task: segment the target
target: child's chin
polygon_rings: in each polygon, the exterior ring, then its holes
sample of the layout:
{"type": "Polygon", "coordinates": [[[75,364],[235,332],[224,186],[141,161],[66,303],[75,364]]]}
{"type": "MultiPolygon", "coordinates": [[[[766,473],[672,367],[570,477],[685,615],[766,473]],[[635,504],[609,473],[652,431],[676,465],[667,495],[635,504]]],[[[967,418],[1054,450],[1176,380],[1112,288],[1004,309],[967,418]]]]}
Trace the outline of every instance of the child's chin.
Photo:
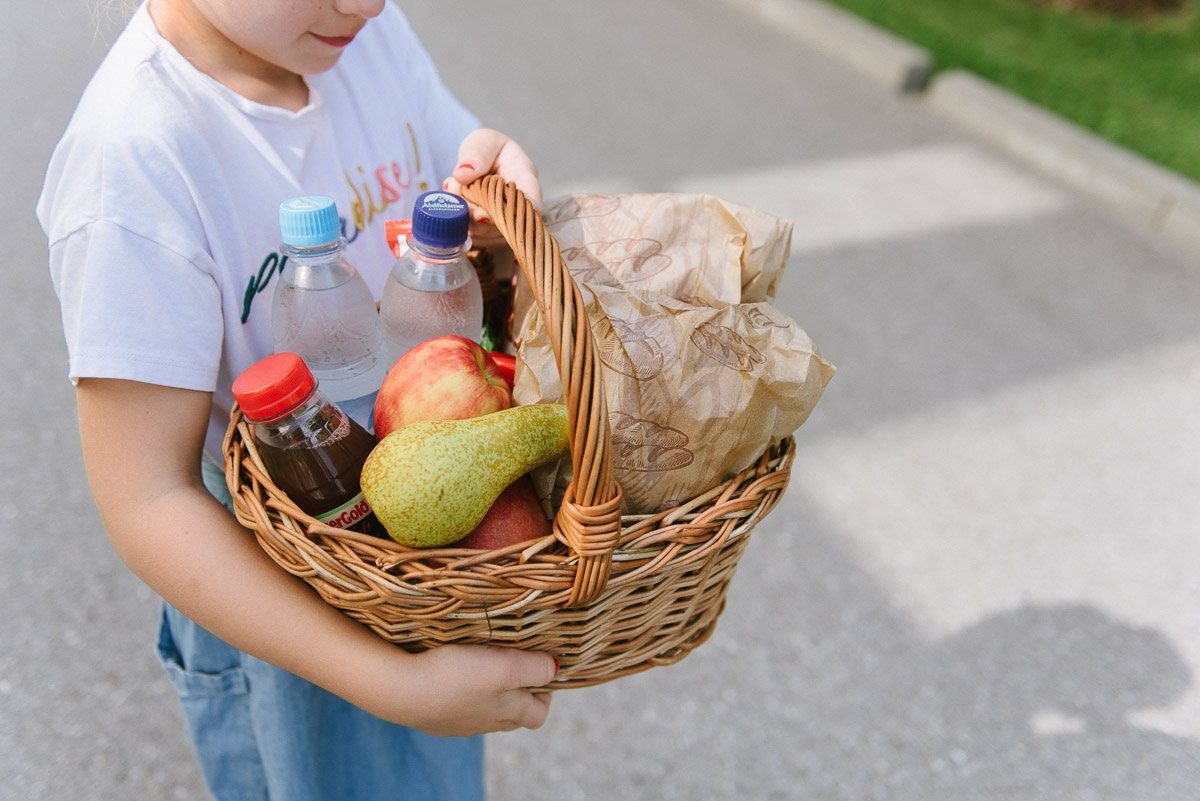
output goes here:
{"type": "Polygon", "coordinates": [[[310,57],[290,66],[290,71],[303,76],[314,75],[327,71],[335,66],[342,54],[341,50],[330,54],[310,57]]]}

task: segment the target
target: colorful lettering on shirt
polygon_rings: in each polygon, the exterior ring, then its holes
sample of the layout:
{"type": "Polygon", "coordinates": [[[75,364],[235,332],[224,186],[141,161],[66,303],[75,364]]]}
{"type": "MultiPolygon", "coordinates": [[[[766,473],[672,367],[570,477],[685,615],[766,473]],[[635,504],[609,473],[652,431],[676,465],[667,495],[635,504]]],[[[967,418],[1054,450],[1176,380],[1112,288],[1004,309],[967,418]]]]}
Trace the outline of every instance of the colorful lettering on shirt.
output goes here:
{"type": "Polygon", "coordinates": [[[241,319],[242,325],[247,322],[254,298],[268,286],[276,272],[281,272],[286,265],[287,256],[276,252],[271,252],[263,261],[256,276],[250,278],[243,300],[241,319]]]}
{"type": "MultiPolygon", "coordinates": [[[[406,157],[404,162],[394,161],[377,167],[372,173],[378,190],[373,190],[367,171],[361,165],[356,167],[356,174],[352,176],[350,172],[342,172],[353,198],[350,205],[350,211],[358,230],[362,231],[373,223],[377,214],[383,213],[392,204],[400,201],[403,190],[411,188],[421,168],[420,155],[415,136],[411,123],[406,123],[411,145],[411,159],[406,157]]],[[[416,186],[420,192],[429,188],[427,181],[420,181],[416,186]]]]}

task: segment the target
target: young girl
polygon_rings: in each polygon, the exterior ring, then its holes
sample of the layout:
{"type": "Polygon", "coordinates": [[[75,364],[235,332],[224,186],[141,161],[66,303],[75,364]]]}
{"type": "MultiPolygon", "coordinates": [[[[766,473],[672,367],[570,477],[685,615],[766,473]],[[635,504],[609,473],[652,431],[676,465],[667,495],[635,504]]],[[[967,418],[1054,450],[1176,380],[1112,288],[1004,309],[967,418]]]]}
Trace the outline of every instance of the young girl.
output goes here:
{"type": "Polygon", "coordinates": [[[383,218],[407,216],[418,193],[449,180],[451,189],[492,171],[518,183],[535,201],[541,196],[534,167],[517,143],[479,124],[449,93],[401,12],[383,0],[152,0],[138,9],[87,88],[50,164],[37,212],[50,242],[50,271],[60,299],[88,476],[110,540],[127,565],[166,600],[158,648],[181,703],[208,785],[217,799],[471,799],[483,796],[481,732],[541,726],[550,696],[530,691],[552,681],[557,666],[549,655],[483,647],[448,646],[419,655],[406,654],[345,617],[271,562],[227,511],[219,445],[229,416],[232,378],[271,350],[270,297],[279,268],[277,209],[282,200],[307,193],[337,198],[352,259],[378,298],[393,260],[383,234],[383,218]]]}

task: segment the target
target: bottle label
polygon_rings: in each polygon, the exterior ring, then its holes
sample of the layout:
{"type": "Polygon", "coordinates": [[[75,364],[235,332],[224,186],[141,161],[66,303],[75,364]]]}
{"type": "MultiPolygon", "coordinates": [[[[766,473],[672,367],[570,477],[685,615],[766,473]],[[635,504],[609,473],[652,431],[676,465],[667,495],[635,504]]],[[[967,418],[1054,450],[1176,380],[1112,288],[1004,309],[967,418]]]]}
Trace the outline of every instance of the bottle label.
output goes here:
{"type": "Polygon", "coordinates": [[[371,509],[362,492],[358,494],[344,504],[331,511],[321,515],[316,515],[317,519],[326,525],[337,528],[347,529],[359,522],[371,514],[371,509]]]}

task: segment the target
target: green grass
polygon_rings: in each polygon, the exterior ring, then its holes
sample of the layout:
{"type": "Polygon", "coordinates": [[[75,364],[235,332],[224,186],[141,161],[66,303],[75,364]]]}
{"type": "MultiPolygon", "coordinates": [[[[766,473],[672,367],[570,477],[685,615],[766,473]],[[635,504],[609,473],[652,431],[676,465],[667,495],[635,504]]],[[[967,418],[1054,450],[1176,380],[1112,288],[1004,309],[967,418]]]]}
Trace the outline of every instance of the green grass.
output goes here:
{"type": "Polygon", "coordinates": [[[832,0],[839,5],[933,52],[937,69],[966,68],[1109,139],[1196,180],[1200,180],[1200,8],[1200,0],[1189,0],[1182,12],[1149,20],[1082,14],[1036,4],[1031,0],[832,0]]]}

